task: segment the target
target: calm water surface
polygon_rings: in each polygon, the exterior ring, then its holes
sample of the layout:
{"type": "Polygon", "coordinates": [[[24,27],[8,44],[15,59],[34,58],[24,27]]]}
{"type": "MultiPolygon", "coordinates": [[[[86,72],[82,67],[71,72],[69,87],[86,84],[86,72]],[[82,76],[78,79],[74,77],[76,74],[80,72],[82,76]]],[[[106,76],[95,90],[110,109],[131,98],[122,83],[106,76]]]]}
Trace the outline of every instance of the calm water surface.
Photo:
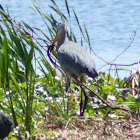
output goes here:
{"type": "MultiPolygon", "coordinates": [[[[75,10],[79,18],[82,26],[83,21],[86,24],[89,34],[91,41],[92,46],[96,53],[101,57],[107,61],[111,61],[127,47],[130,43],[130,39],[133,35],[135,30],[137,31],[135,39],[131,46],[122,56],[117,59],[114,63],[125,64],[130,64],[135,62],[140,61],[140,0],[129,0],[125,1],[119,0],[72,0],[74,1],[68,0],[70,8],[75,10]]],[[[37,27],[45,30],[45,27],[39,16],[35,14],[35,12],[29,7],[33,4],[31,0],[0,0],[0,2],[3,6],[3,7],[7,4],[10,14],[18,20],[23,20],[33,27],[37,27]]],[[[71,21],[72,27],[75,32],[75,34],[80,41],[81,36],[76,24],[74,16],[71,11],[71,21]]],[[[103,67],[105,68],[100,69],[105,63],[101,60],[94,56],[98,71],[104,71],[108,69],[108,67],[103,67]]],[[[50,0],[38,0],[44,8],[47,13],[50,13],[50,8],[47,6],[52,4],[50,0]]],[[[63,12],[66,12],[64,0],[55,0],[55,1],[63,12]]],[[[124,72],[120,72],[120,76],[128,76],[129,73],[124,72]]],[[[133,67],[128,68],[132,69],[133,67]]]]}

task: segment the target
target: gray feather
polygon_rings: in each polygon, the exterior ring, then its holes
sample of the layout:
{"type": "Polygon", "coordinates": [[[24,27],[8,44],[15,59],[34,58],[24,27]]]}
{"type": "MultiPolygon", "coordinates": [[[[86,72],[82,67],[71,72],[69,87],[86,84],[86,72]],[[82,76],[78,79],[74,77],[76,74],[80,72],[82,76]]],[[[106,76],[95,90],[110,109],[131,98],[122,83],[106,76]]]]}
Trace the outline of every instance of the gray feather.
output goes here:
{"type": "Polygon", "coordinates": [[[93,78],[97,76],[99,74],[97,74],[94,60],[92,56],[85,48],[78,44],[71,41],[70,41],[68,42],[67,42],[60,46],[60,48],[58,50],[58,59],[63,70],[68,73],[77,75],[78,77],[83,73],[84,73],[93,78]]]}

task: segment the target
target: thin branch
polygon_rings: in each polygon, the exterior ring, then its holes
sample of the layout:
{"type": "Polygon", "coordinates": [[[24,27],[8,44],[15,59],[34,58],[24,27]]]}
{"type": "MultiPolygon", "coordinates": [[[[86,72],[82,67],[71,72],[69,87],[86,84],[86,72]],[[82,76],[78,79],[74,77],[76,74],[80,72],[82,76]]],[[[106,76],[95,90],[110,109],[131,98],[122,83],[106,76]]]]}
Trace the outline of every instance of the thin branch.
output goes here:
{"type": "MultiPolygon", "coordinates": [[[[131,112],[129,113],[133,114],[135,113],[131,111],[126,109],[117,107],[113,107],[103,100],[98,94],[99,93],[95,93],[97,92],[95,91],[83,83],[82,84],[83,86],[95,95],[98,99],[102,101],[105,105],[114,110],[118,109],[121,110],[128,112],[131,112]]],[[[80,82],[80,81],[79,80],[79,82],[80,82]]]]}
{"type": "Polygon", "coordinates": [[[130,64],[116,64],[110,63],[110,65],[123,66],[132,66],[137,64],[140,63],[140,61],[130,64]]]}
{"type": "Polygon", "coordinates": [[[115,70],[119,71],[117,70],[122,71],[127,71],[131,72],[131,70],[125,69],[120,69],[116,68],[118,69],[109,69],[109,71],[117,71],[115,70]]]}
{"type": "Polygon", "coordinates": [[[136,31],[135,30],[132,38],[132,40],[130,37],[131,41],[127,47],[115,58],[110,62],[110,63],[114,61],[120,57],[128,48],[130,48],[135,39],[136,35],[136,31]]]}
{"type": "MultiPolygon", "coordinates": [[[[109,62],[104,61],[104,62],[108,63],[104,65],[100,68],[97,70],[101,69],[107,65],[113,65],[111,63],[117,59],[129,48],[130,48],[135,39],[136,35],[136,31],[135,30],[132,38],[128,46],[118,55],[111,61],[109,62]]],[[[96,56],[99,58],[97,55],[96,56]]],[[[103,58],[102,60],[104,60],[103,58]]],[[[95,53],[94,52],[94,54],[95,54],[95,53]]]]}

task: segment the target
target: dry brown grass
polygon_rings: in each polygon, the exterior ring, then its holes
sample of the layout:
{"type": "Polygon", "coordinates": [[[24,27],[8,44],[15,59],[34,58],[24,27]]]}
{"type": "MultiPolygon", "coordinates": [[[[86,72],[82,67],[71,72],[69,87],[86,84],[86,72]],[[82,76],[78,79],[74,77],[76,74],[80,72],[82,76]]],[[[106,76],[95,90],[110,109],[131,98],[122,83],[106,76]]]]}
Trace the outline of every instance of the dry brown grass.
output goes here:
{"type": "Polygon", "coordinates": [[[111,119],[105,120],[99,117],[100,118],[84,117],[86,118],[76,117],[74,118],[72,118],[64,127],[60,122],[53,120],[48,119],[45,124],[42,124],[42,127],[45,128],[46,134],[41,136],[40,137],[38,140],[82,140],[136,140],[140,139],[140,122],[136,121],[135,119],[129,118],[125,119],[123,118],[115,119],[111,119]]]}

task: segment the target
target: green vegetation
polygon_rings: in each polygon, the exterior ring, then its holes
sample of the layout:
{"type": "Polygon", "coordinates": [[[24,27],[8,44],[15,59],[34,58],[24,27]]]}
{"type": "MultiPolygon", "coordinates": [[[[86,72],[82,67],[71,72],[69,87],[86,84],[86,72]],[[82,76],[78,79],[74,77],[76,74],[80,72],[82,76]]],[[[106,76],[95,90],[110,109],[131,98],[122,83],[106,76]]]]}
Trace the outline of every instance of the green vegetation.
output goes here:
{"type": "MultiPolygon", "coordinates": [[[[50,134],[46,139],[51,139],[51,137],[55,137],[55,133],[52,131],[56,128],[66,128],[73,129],[76,127],[81,127],[85,126],[86,128],[91,127],[89,122],[89,126],[82,120],[82,124],[79,119],[83,119],[78,116],[79,111],[80,95],[81,91],[77,83],[73,82],[68,93],[65,92],[65,78],[62,74],[60,77],[61,68],[52,65],[47,55],[47,48],[52,42],[59,22],[50,14],[44,13],[38,3],[35,0],[33,9],[41,16],[47,31],[46,33],[39,28],[33,28],[26,24],[24,21],[20,22],[15,21],[1,6],[0,9],[0,50],[0,109],[9,115],[14,124],[13,131],[10,133],[9,138],[14,140],[22,138],[25,139],[37,139],[42,134],[46,135],[46,132],[50,134]],[[39,73],[43,73],[40,76],[39,73]]],[[[113,78],[108,74],[100,72],[98,79],[94,80],[88,79],[84,85],[83,85],[90,99],[87,106],[84,116],[86,121],[89,117],[92,121],[93,118],[100,117],[105,121],[110,120],[110,115],[114,114],[116,118],[123,118],[129,119],[133,117],[136,121],[139,116],[140,107],[139,86],[139,74],[136,73],[125,79],[113,78]]],[[[68,30],[67,35],[69,40],[72,40],[76,42],[76,38],[74,34],[70,29],[69,19],[71,14],[67,1],[65,1],[68,14],[68,18],[63,14],[55,2],[51,0],[53,6],[50,6],[50,9],[55,11],[61,19],[61,21],[66,23],[68,30]]],[[[80,25],[77,15],[74,10],[72,10],[83,38],[90,48],[90,40],[85,24],[84,26],[84,31],[80,25]]],[[[51,55],[56,64],[58,65],[56,58],[57,54],[54,50],[51,55]]],[[[105,126],[112,125],[107,121],[105,126]]]]}

